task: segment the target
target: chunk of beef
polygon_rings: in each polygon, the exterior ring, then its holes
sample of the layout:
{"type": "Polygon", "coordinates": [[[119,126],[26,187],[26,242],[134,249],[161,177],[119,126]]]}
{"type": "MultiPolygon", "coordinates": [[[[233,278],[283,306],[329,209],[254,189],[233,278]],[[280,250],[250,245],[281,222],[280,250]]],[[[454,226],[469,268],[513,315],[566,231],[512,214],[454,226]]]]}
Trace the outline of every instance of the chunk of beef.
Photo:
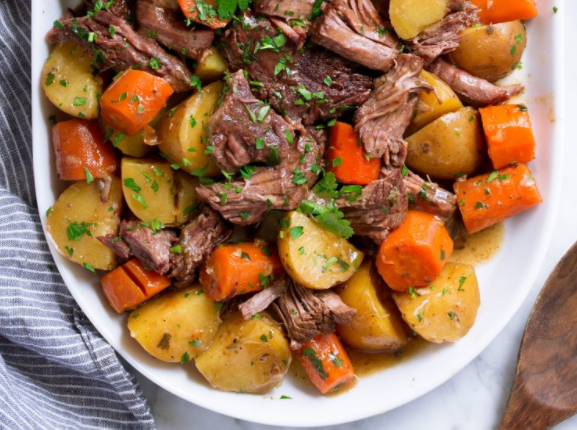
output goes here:
{"type": "Polygon", "coordinates": [[[404,185],[407,193],[411,196],[409,199],[411,208],[421,211],[430,213],[445,218],[449,218],[454,216],[457,210],[457,199],[455,195],[434,183],[426,181],[419,176],[409,171],[403,178],[404,185]]]}
{"type": "Polygon", "coordinates": [[[222,50],[232,70],[246,69],[252,80],[263,86],[257,92],[257,98],[267,99],[275,110],[295,121],[301,119],[305,125],[312,124],[320,120],[324,121],[341,116],[344,112],[365,102],[370,94],[371,80],[368,76],[358,73],[359,65],[349,61],[320,47],[304,48],[298,52],[294,43],[275,30],[270,20],[260,16],[258,21],[250,12],[246,12],[226,30],[222,39],[222,50]]]}
{"type": "Polygon", "coordinates": [[[322,168],[322,156],[325,147],[326,135],[311,131],[298,139],[294,148],[292,147],[286,162],[276,167],[249,167],[244,169],[245,180],[233,182],[228,184],[216,184],[197,188],[198,196],[207,202],[227,220],[238,225],[248,225],[260,222],[266,212],[273,209],[290,210],[296,209],[309,193],[309,189],[316,181],[318,175],[311,170],[313,163],[322,168]],[[249,178],[248,171],[252,173],[249,178]]]}
{"type": "Polygon", "coordinates": [[[214,31],[209,29],[198,29],[192,30],[186,26],[183,15],[178,12],[156,6],[152,0],[139,0],[136,9],[136,17],[142,34],[155,39],[163,45],[195,60],[200,60],[208,53],[207,49],[210,48],[214,38],[214,31]]]}
{"type": "MultiPolygon", "coordinates": [[[[114,0],[108,8],[105,7],[105,10],[107,10],[111,13],[124,20],[128,20],[132,13],[135,0],[114,0]]],[[[84,0],[87,9],[92,12],[98,12],[102,10],[102,6],[98,5],[99,0],[84,0]]],[[[105,5],[108,5],[108,0],[103,1],[99,1],[105,5]]]]}
{"type": "Polygon", "coordinates": [[[252,296],[252,297],[239,305],[239,309],[245,320],[249,319],[254,315],[265,310],[267,308],[278,298],[284,294],[287,290],[291,281],[287,276],[282,278],[276,279],[266,288],[252,296]]]}
{"type": "Polygon", "coordinates": [[[363,143],[366,153],[372,158],[384,157],[385,166],[402,167],[406,157],[406,144],[402,137],[412,118],[413,112],[418,102],[417,93],[422,90],[432,90],[431,86],[425,81],[419,77],[424,61],[417,56],[404,54],[397,57],[396,63],[389,73],[375,79],[373,92],[367,102],[356,111],[354,118],[355,128],[363,143]]]}
{"type": "Polygon", "coordinates": [[[178,243],[181,248],[181,253],[177,254],[171,254],[171,264],[172,270],[169,276],[176,279],[178,285],[187,285],[193,282],[196,275],[196,271],[213,250],[220,244],[229,240],[233,232],[232,228],[224,222],[217,212],[208,207],[204,207],[200,215],[191,221],[182,228],[178,243]]]}
{"type": "Polygon", "coordinates": [[[114,254],[122,260],[125,261],[129,259],[132,255],[132,253],[129,246],[123,241],[121,237],[109,234],[110,235],[101,236],[97,238],[100,242],[113,251],[114,254]]]}
{"type": "Polygon", "coordinates": [[[268,16],[272,23],[277,27],[300,49],[305,44],[307,32],[313,12],[314,0],[255,0],[253,3],[253,9],[256,13],[268,16]]]}
{"type": "Polygon", "coordinates": [[[385,240],[389,232],[399,227],[405,219],[408,208],[408,198],[400,169],[383,170],[383,177],[364,187],[360,196],[355,199],[347,198],[341,198],[336,201],[336,205],[343,213],[357,235],[367,236],[379,243],[385,240]]]}
{"type": "Polygon", "coordinates": [[[507,87],[499,87],[481,78],[476,77],[439,58],[426,68],[427,70],[434,74],[444,81],[464,100],[469,104],[480,107],[500,104],[523,92],[525,88],[521,85],[515,85],[507,87]]]}
{"type": "Polygon", "coordinates": [[[130,249],[132,255],[136,257],[143,265],[161,274],[166,274],[170,269],[170,249],[176,241],[176,234],[172,230],[164,229],[154,233],[149,227],[143,226],[141,222],[135,220],[131,221],[123,220],[120,225],[120,236],[130,249]]]}
{"type": "Polygon", "coordinates": [[[327,334],[335,331],[335,323],[339,321],[350,323],[357,311],[346,306],[334,292],[328,290],[319,296],[311,290],[291,282],[290,288],[272,304],[283,322],[291,340],[291,349],[295,350],[300,348],[303,343],[321,334],[327,334]]]}
{"type": "Polygon", "coordinates": [[[297,21],[289,19],[285,19],[276,17],[270,17],[270,21],[290,39],[296,46],[297,50],[302,48],[305,44],[310,24],[307,20],[299,20],[297,21]]]}
{"type": "Polygon", "coordinates": [[[249,84],[244,75],[243,70],[240,70],[229,76],[228,83],[229,88],[221,104],[208,121],[209,144],[213,149],[211,155],[220,169],[232,173],[237,171],[241,167],[252,162],[266,162],[272,165],[276,165],[286,160],[288,155],[290,142],[294,142],[294,128],[268,106],[253,96],[249,84]]]}
{"type": "Polygon", "coordinates": [[[386,72],[393,67],[401,45],[389,30],[370,0],[334,0],[324,8],[323,14],[315,20],[311,29],[312,35],[312,41],[348,59],[372,69],[386,72]]]}
{"type": "Polygon", "coordinates": [[[91,20],[87,17],[77,18],[70,18],[61,21],[62,28],[54,28],[49,31],[46,37],[49,43],[57,43],[67,40],[72,40],[78,43],[88,51],[96,53],[94,65],[101,71],[112,69],[119,72],[132,68],[143,70],[161,77],[167,80],[176,93],[191,90],[189,81],[191,73],[185,64],[177,58],[167,53],[161,48],[155,40],[139,35],[127,22],[107,11],[100,11],[91,20]],[[158,58],[161,67],[152,68],[149,63],[152,58],[158,58]],[[93,33],[97,36],[93,42],[89,42],[89,33],[93,33]],[[114,35],[109,31],[110,27],[115,29],[114,35]]]}
{"type": "Polygon", "coordinates": [[[461,32],[478,21],[478,14],[480,10],[472,2],[465,0],[453,0],[449,3],[450,13],[437,23],[427,28],[416,37],[408,41],[408,45],[413,53],[423,58],[427,64],[431,62],[438,57],[455,50],[458,46],[461,39],[461,32]]]}

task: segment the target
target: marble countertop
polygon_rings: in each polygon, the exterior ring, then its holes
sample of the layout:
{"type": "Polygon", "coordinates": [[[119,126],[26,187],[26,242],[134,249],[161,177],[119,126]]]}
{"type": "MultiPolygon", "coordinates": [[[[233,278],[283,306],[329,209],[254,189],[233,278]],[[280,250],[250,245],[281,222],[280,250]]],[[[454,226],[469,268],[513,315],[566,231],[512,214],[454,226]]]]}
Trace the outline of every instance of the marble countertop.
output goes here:
{"type": "MultiPolygon", "coordinates": [[[[566,165],[564,171],[564,192],[553,237],[543,266],[531,292],[521,309],[505,329],[485,351],[456,376],[435,390],[415,401],[386,414],[345,425],[326,427],[325,430],[364,429],[390,429],[397,428],[408,430],[429,428],[435,430],[484,430],[496,428],[504,410],[512,381],[520,342],[529,313],[541,287],[557,262],[577,238],[577,225],[574,214],[577,201],[573,185],[577,183],[577,169],[573,166],[577,156],[577,148],[571,137],[577,136],[577,123],[570,119],[577,117],[577,105],[567,96],[566,165]]],[[[135,372],[150,403],[159,430],[178,429],[265,430],[271,427],[242,421],[220,415],[184,401],[158,387],[139,374],[135,372]]],[[[577,2],[566,2],[566,10],[558,10],[567,20],[567,40],[577,40],[577,2]]],[[[577,95],[577,85],[569,77],[577,75],[577,59],[568,52],[574,45],[569,43],[567,47],[566,63],[567,93],[577,95]]],[[[559,425],[556,430],[577,429],[577,415],[559,425]]]]}

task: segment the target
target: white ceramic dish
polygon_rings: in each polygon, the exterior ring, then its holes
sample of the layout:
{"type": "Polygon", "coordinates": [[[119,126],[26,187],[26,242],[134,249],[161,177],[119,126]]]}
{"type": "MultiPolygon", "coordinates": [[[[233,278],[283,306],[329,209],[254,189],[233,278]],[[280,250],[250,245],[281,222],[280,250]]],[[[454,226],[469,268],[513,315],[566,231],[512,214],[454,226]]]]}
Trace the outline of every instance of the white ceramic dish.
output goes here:
{"type": "MultiPolygon", "coordinates": [[[[511,78],[526,83],[527,91],[521,98],[529,107],[538,144],[538,159],[530,164],[545,202],[540,207],[506,222],[506,240],[498,257],[478,268],[482,300],[477,322],[469,334],[457,344],[441,346],[431,345],[409,360],[389,370],[361,379],[353,390],[335,397],[322,397],[313,389],[303,391],[287,379],[282,386],[266,396],[241,395],[221,392],[210,388],[191,364],[186,366],[165,364],[154,360],[129,337],[124,319],[111,310],[100,291],[98,279],[83,268],[67,261],[50,245],[57,266],[73,296],[91,321],[112,346],[132,365],[156,384],[184,399],[214,411],[245,420],[274,425],[293,426],[317,426],[344,423],[383,413],[413,400],[433,389],[452,377],[471,361],[490,343],[512,318],[530,290],[547,248],[554,221],[559,196],[563,149],[564,70],[563,66],[564,36],[563,0],[538,0],[540,16],[529,23],[529,44],[523,60],[523,69],[511,78]],[[278,400],[281,395],[291,396],[292,400],[278,400]],[[561,13],[553,15],[553,6],[558,6],[561,13]]],[[[38,205],[45,223],[44,211],[51,206],[67,185],[56,178],[48,117],[58,111],[44,98],[40,85],[41,68],[50,50],[43,37],[66,6],[76,5],[78,1],[34,0],[32,11],[32,73],[34,170],[38,205]]]]}

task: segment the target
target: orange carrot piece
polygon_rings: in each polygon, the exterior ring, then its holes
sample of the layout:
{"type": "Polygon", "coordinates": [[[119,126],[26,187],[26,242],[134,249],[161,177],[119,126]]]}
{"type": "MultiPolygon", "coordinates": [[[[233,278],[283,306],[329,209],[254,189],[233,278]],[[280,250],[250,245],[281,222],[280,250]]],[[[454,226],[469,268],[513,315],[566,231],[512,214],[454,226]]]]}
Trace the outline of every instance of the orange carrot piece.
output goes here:
{"type": "Polygon", "coordinates": [[[296,354],[299,360],[311,381],[323,394],[336,391],[342,387],[352,382],[354,378],[354,368],[343,346],[335,333],[321,334],[309,341],[305,342],[296,354]]]}
{"type": "Polygon", "coordinates": [[[376,263],[378,271],[390,288],[404,293],[413,287],[425,287],[435,280],[453,253],[453,242],[447,231],[442,220],[428,213],[416,211],[409,211],[405,221],[398,229],[393,231],[381,245],[378,252],[376,263]]]}
{"type": "Polygon", "coordinates": [[[228,244],[218,247],[210,256],[203,267],[200,274],[200,281],[207,296],[216,301],[221,301],[241,294],[258,291],[268,286],[269,282],[283,273],[283,269],[276,249],[253,243],[228,244]]]}
{"type": "Polygon", "coordinates": [[[113,309],[117,312],[122,313],[137,306],[166,288],[171,285],[171,280],[167,277],[152,271],[146,271],[138,261],[138,260],[134,259],[103,276],[100,281],[104,293],[113,309]]]}
{"type": "Polygon", "coordinates": [[[533,133],[529,114],[524,106],[520,105],[501,105],[479,109],[482,119],[485,136],[487,141],[489,157],[492,159],[494,169],[501,169],[515,162],[522,163],[527,163],[535,158],[535,141],[533,133]]]}
{"type": "Polygon", "coordinates": [[[114,81],[104,92],[101,98],[101,114],[102,120],[116,130],[131,136],[143,129],[147,124],[154,120],[174,91],[168,82],[161,78],[140,70],[128,70],[114,81]]]}
{"type": "Polygon", "coordinates": [[[97,121],[77,119],[57,123],[53,128],[53,143],[55,151],[57,176],[62,180],[75,181],[90,179],[90,175],[94,178],[102,179],[116,173],[118,169],[118,158],[112,146],[105,143],[102,131],[97,121]],[[89,174],[87,175],[86,168],[89,174]]]}
{"type": "Polygon", "coordinates": [[[472,0],[472,3],[481,9],[479,16],[479,18],[482,23],[487,25],[519,20],[527,20],[536,17],[538,14],[535,0],[472,0]]]}
{"type": "Polygon", "coordinates": [[[217,0],[207,0],[202,2],[202,6],[199,8],[196,0],[177,0],[186,18],[214,29],[222,28],[226,26],[230,20],[226,20],[218,18],[217,5],[217,0]]]}
{"type": "Polygon", "coordinates": [[[367,159],[359,139],[351,125],[337,121],[334,126],[330,128],[329,147],[327,152],[328,162],[328,170],[333,173],[338,181],[345,184],[368,185],[379,177],[382,162],[380,158],[374,159],[367,159]]]}
{"type": "Polygon", "coordinates": [[[531,172],[525,164],[510,167],[464,181],[455,183],[454,188],[457,195],[459,206],[468,233],[474,233],[484,229],[526,210],[542,202],[542,200],[531,172]]]}

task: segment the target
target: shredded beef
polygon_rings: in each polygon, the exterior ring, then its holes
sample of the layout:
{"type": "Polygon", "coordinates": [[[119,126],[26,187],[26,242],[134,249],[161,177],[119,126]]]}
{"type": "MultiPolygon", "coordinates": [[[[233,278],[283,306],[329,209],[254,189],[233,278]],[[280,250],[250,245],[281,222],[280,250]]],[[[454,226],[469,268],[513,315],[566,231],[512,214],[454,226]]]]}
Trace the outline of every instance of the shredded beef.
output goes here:
{"type": "Polygon", "coordinates": [[[354,118],[355,128],[363,143],[366,153],[372,158],[384,157],[385,166],[402,167],[406,157],[406,144],[402,137],[412,118],[413,113],[418,101],[417,93],[422,90],[432,90],[431,86],[419,77],[424,61],[415,55],[401,55],[397,57],[396,63],[389,73],[375,79],[373,92],[367,102],[356,111],[354,118]]]}
{"type": "Polygon", "coordinates": [[[208,207],[204,207],[200,215],[191,221],[182,228],[178,243],[181,248],[181,253],[177,254],[171,254],[171,264],[172,270],[169,277],[175,278],[178,285],[187,285],[193,282],[196,275],[196,271],[216,246],[229,240],[232,235],[233,231],[222,219],[217,212],[208,207]]]}
{"type": "Polygon", "coordinates": [[[294,128],[268,106],[253,96],[249,84],[244,75],[243,70],[240,70],[229,76],[228,83],[229,88],[221,104],[208,121],[209,144],[213,149],[211,155],[219,168],[230,173],[235,173],[241,167],[252,162],[265,162],[272,165],[277,165],[287,159],[290,144],[295,138],[294,128]]]}
{"type": "Polygon", "coordinates": [[[286,277],[276,279],[266,288],[252,296],[252,297],[239,305],[239,309],[245,320],[249,319],[256,314],[263,311],[271,305],[274,301],[285,293],[289,287],[290,279],[286,277]]]}
{"type": "Polygon", "coordinates": [[[95,52],[95,60],[94,65],[100,71],[111,69],[120,72],[132,68],[143,70],[161,77],[167,80],[175,92],[182,92],[191,90],[189,79],[192,74],[184,63],[161,48],[155,40],[139,35],[127,22],[107,11],[100,11],[91,20],[87,17],[77,18],[70,18],[61,20],[62,28],[54,28],[49,31],[46,37],[49,43],[57,43],[67,40],[74,40],[90,52],[95,52]],[[161,67],[152,68],[149,63],[152,58],[158,58],[161,67]],[[94,33],[96,37],[93,43],[88,42],[88,33],[94,33]],[[111,27],[115,29],[114,35],[109,31],[111,27]]]}
{"type": "Polygon", "coordinates": [[[276,31],[270,20],[264,17],[255,18],[248,10],[225,31],[221,41],[222,50],[232,70],[246,69],[252,81],[263,87],[253,87],[258,99],[267,99],[276,111],[294,121],[302,120],[305,125],[340,117],[345,112],[365,102],[370,95],[371,81],[369,77],[358,72],[360,66],[341,57],[321,47],[308,47],[298,50],[294,43],[276,31]]]}
{"type": "Polygon", "coordinates": [[[147,37],[151,37],[155,39],[163,45],[195,60],[200,60],[208,53],[207,49],[210,48],[214,38],[214,31],[209,29],[198,29],[192,30],[186,26],[183,15],[178,12],[156,6],[152,0],[139,0],[136,9],[136,15],[137,21],[140,27],[140,32],[147,37]]]}
{"type": "Polygon", "coordinates": [[[300,50],[306,41],[306,37],[313,11],[314,0],[255,0],[253,3],[253,8],[256,13],[268,16],[272,23],[282,31],[296,46],[300,50]]]}
{"type": "Polygon", "coordinates": [[[405,219],[408,208],[408,198],[400,169],[384,170],[381,178],[364,187],[360,196],[354,199],[348,198],[341,198],[336,201],[336,205],[343,213],[346,219],[350,222],[355,234],[362,236],[367,236],[379,243],[385,240],[389,232],[399,227],[405,219]]]}
{"type": "Polygon", "coordinates": [[[416,37],[408,41],[408,45],[413,53],[423,58],[427,64],[431,62],[438,57],[455,50],[458,46],[461,39],[461,32],[478,21],[478,14],[480,10],[474,4],[469,1],[463,0],[452,0],[449,5],[450,13],[437,23],[427,28],[416,37]]]}
{"type": "Polygon", "coordinates": [[[479,107],[500,104],[523,92],[525,88],[521,85],[515,85],[507,87],[499,87],[481,78],[476,77],[466,72],[439,58],[430,65],[426,69],[444,81],[462,98],[469,104],[479,107]]]}
{"type": "MultiPolygon", "coordinates": [[[[131,15],[133,11],[134,0],[114,0],[108,9],[106,10],[122,19],[127,20],[131,15]]],[[[98,12],[96,6],[99,0],[84,0],[86,7],[91,11],[98,12]]],[[[105,0],[101,3],[107,4],[109,0],[105,0]]]]}
{"type": "Polygon", "coordinates": [[[115,255],[124,261],[128,260],[132,255],[132,253],[129,246],[123,241],[121,237],[109,234],[110,235],[101,236],[97,238],[98,240],[111,250],[112,250],[115,255]]]}
{"type": "Polygon", "coordinates": [[[387,72],[395,63],[395,59],[400,51],[400,43],[380,16],[370,0],[335,0],[327,4],[321,17],[315,20],[311,29],[312,33],[312,41],[348,59],[372,69],[387,72]]]}
{"type": "Polygon", "coordinates": [[[426,181],[419,176],[409,171],[403,178],[404,185],[408,194],[410,195],[410,208],[429,213],[445,218],[449,218],[454,216],[457,210],[457,199],[455,195],[434,183],[426,181]]]}

